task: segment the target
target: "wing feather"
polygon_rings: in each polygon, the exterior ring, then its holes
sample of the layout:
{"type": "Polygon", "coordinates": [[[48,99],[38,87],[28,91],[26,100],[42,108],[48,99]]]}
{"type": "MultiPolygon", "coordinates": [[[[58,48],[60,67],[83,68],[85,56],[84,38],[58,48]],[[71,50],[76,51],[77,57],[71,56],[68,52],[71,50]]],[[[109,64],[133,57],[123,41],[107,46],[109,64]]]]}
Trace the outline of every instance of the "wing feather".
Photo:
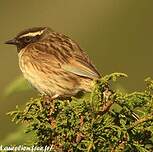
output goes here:
{"type": "Polygon", "coordinates": [[[76,58],[72,58],[74,59],[70,59],[69,64],[65,64],[61,66],[65,71],[71,72],[77,75],[90,78],[95,79],[95,78],[99,78],[100,76],[96,69],[89,63],[83,60],[79,60],[76,58]]]}

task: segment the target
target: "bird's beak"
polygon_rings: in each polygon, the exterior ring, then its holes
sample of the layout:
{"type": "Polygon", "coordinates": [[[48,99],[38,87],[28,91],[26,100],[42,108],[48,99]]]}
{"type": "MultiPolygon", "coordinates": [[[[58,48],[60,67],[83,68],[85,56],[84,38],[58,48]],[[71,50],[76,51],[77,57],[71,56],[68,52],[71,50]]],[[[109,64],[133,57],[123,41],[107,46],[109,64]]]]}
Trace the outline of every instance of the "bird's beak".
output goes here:
{"type": "Polygon", "coordinates": [[[10,40],[9,40],[4,43],[6,44],[17,45],[18,43],[18,42],[15,38],[10,40]]]}

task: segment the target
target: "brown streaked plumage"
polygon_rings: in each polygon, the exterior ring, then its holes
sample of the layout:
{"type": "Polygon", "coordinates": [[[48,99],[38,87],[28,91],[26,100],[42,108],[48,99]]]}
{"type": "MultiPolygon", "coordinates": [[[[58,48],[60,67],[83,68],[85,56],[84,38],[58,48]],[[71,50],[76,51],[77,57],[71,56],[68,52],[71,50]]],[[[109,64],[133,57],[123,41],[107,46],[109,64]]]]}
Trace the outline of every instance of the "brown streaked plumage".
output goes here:
{"type": "Polygon", "coordinates": [[[20,33],[13,39],[6,42],[8,44],[12,44],[17,46],[19,60],[19,64],[20,68],[23,73],[24,77],[42,94],[46,94],[52,97],[53,99],[59,97],[70,97],[77,94],[80,91],[84,91],[91,92],[93,79],[97,79],[100,78],[100,75],[86,53],[79,47],[79,45],[68,37],[62,34],[54,32],[50,28],[46,27],[34,27],[36,28],[27,29],[20,33]]]}

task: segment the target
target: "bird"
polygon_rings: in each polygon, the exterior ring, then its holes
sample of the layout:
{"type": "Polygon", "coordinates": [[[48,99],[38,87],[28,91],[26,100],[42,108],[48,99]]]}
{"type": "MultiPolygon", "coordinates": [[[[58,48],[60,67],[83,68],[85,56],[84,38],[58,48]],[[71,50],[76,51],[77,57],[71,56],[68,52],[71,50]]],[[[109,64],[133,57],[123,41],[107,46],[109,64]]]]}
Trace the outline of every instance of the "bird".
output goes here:
{"type": "Polygon", "coordinates": [[[56,32],[49,27],[31,27],[33,28],[28,28],[18,33],[14,38],[9,40],[4,43],[14,45],[18,48],[17,49],[19,62],[19,66],[22,72],[24,77],[30,82],[33,87],[37,89],[40,94],[44,95],[49,96],[51,100],[58,98],[68,98],[76,95],[80,92],[91,92],[93,87],[93,80],[98,80],[101,76],[95,66],[92,62],[87,54],[81,48],[76,42],[64,34],[60,33],[61,32],[56,32]]]}

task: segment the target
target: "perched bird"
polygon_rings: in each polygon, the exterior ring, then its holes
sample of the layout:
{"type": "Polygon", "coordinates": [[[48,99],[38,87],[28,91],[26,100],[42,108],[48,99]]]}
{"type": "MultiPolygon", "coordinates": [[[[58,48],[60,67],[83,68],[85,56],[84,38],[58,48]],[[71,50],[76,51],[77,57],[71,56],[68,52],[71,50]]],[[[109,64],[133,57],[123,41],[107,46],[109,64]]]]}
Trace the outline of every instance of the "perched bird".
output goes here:
{"type": "Polygon", "coordinates": [[[27,29],[21,32],[14,38],[6,42],[8,44],[16,45],[19,59],[19,66],[25,78],[42,94],[48,95],[53,99],[60,97],[64,98],[73,96],[77,94],[78,92],[82,91],[91,92],[93,79],[100,79],[100,75],[86,53],[83,51],[77,43],[68,37],[60,33],[55,32],[47,27],[35,27],[33,28],[27,29]]]}

